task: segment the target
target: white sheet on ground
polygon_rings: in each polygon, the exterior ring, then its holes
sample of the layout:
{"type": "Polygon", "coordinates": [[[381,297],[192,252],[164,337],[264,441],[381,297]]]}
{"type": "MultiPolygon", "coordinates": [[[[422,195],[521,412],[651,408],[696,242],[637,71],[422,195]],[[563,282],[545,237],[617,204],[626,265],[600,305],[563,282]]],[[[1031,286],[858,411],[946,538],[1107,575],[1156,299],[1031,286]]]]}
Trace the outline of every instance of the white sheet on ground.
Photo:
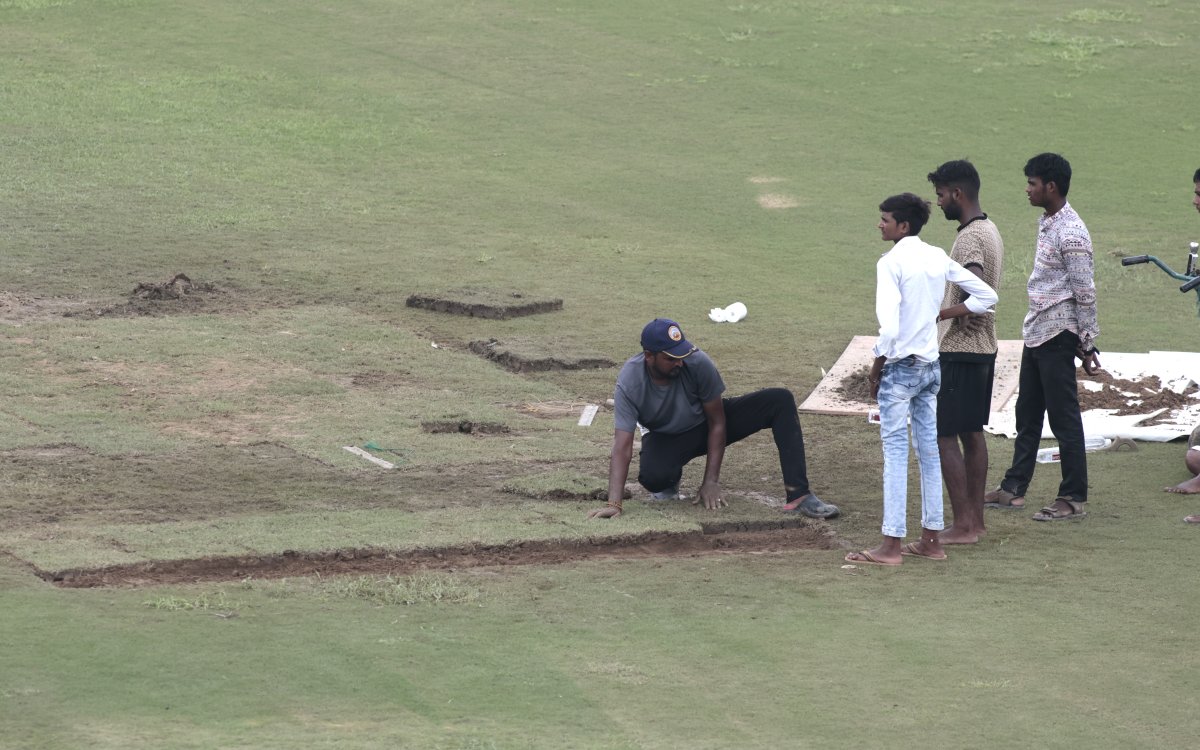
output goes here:
{"type": "MultiPolygon", "coordinates": [[[[1114,409],[1095,409],[1081,413],[1086,437],[1105,437],[1126,436],[1140,441],[1163,442],[1189,436],[1200,420],[1200,399],[1193,404],[1173,410],[1152,425],[1140,425],[1139,423],[1162,414],[1162,409],[1150,409],[1144,414],[1117,416],[1114,409]]],[[[1147,353],[1101,353],[1100,358],[1103,368],[1116,378],[1134,381],[1153,375],[1158,377],[1164,387],[1181,394],[1194,382],[1200,384],[1200,353],[1151,351],[1147,353]]],[[[985,428],[988,432],[1012,438],[1016,436],[1015,419],[1015,407],[1019,391],[997,412],[992,412],[990,422],[985,428]]],[[[1048,421],[1043,424],[1042,438],[1053,438],[1048,421]]]]}

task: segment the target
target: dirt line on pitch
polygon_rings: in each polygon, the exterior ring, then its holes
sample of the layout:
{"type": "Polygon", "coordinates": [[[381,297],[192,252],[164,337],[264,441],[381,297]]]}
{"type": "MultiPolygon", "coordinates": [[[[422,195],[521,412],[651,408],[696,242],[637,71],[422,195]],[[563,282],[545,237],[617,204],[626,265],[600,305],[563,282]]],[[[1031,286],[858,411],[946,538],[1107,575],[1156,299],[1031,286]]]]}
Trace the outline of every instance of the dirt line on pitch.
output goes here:
{"type": "Polygon", "coordinates": [[[830,549],[838,547],[834,534],[824,525],[796,517],[772,521],[705,523],[699,530],[683,532],[653,531],[630,535],[601,536],[578,539],[527,540],[500,544],[463,545],[402,551],[374,548],[313,552],[286,551],[275,555],[234,556],[148,562],[92,569],[36,572],[40,577],[59,586],[73,588],[126,587],[284,577],[379,574],[401,575],[427,571],[450,571],[480,567],[559,564],[596,559],[628,559],[732,553],[774,553],[808,549],[830,549]]]}

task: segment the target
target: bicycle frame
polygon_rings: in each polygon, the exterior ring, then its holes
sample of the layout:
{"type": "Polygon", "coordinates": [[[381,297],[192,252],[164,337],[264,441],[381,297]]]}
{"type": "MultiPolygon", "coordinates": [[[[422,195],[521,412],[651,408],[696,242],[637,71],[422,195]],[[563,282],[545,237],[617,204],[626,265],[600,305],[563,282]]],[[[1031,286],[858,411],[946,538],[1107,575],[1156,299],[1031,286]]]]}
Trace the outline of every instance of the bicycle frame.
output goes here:
{"type": "Polygon", "coordinates": [[[1156,265],[1164,272],[1173,278],[1185,282],[1179,288],[1180,292],[1196,291],[1197,297],[1198,316],[1200,316],[1200,268],[1197,260],[1200,249],[1200,243],[1190,242],[1185,273],[1178,273],[1154,255],[1143,255],[1126,257],[1121,260],[1122,266],[1128,266],[1147,263],[1152,263],[1156,265]]]}

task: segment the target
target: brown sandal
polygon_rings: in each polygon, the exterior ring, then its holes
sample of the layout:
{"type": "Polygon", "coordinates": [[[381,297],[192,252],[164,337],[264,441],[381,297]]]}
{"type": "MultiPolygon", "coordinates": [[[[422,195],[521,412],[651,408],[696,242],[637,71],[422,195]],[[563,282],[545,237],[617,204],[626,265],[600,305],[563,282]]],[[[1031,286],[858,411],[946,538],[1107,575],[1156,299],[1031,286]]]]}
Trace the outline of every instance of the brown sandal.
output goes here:
{"type": "Polygon", "coordinates": [[[1019,510],[1024,508],[1025,504],[1025,500],[1023,496],[1017,496],[1003,489],[997,489],[992,491],[987,492],[984,497],[985,502],[983,507],[1010,510],[1019,510]]]}
{"type": "Polygon", "coordinates": [[[1069,519],[1079,519],[1084,517],[1088,514],[1084,509],[1085,504],[1066,497],[1059,497],[1050,505],[1043,508],[1031,518],[1036,521],[1051,521],[1069,519]],[[1060,504],[1064,504],[1068,507],[1063,508],[1060,504]]]}

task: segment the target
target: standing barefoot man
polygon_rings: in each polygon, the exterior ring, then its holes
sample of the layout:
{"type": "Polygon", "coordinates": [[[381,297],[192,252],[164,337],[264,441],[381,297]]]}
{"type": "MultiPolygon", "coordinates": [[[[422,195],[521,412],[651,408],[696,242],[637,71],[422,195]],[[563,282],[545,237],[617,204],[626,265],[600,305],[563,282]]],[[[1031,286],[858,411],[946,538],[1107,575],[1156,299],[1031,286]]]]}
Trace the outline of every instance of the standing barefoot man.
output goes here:
{"type": "MultiPolygon", "coordinates": [[[[938,393],[937,430],[942,473],[953,514],[953,524],[939,534],[942,544],[974,544],[984,533],[984,495],[987,481],[988,455],[983,427],[989,420],[997,347],[994,312],[951,320],[940,324],[940,345],[941,387],[938,393]]],[[[927,176],[937,194],[937,204],[947,220],[959,222],[950,257],[997,291],[1001,277],[1003,243],[998,229],[979,206],[980,176],[969,160],[947,161],[927,176]]],[[[969,294],[956,284],[947,284],[943,307],[948,308],[965,301],[969,294]]]]}

